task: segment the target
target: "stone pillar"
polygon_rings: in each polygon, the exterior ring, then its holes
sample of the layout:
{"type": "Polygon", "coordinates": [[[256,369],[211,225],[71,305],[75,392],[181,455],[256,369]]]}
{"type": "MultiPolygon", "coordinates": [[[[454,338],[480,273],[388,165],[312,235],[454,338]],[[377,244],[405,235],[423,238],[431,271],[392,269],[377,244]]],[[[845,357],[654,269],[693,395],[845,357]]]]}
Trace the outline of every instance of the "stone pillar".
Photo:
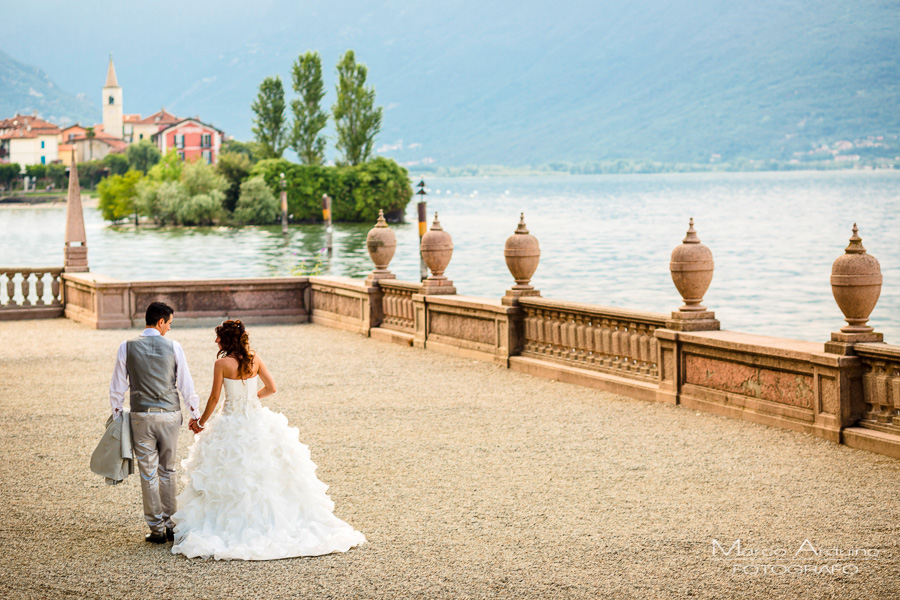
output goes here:
{"type": "Polygon", "coordinates": [[[834,297],[848,324],[832,334],[831,339],[825,346],[826,352],[840,354],[851,354],[854,343],[883,341],[883,334],[875,332],[873,327],[865,325],[879,298],[883,280],[879,262],[874,256],[868,254],[858,234],[858,226],[854,223],[849,245],[845,250],[845,254],[835,260],[832,267],[831,284],[834,297]]]}
{"type": "Polygon", "coordinates": [[[453,247],[451,235],[444,231],[439,222],[437,212],[431,228],[421,239],[421,253],[425,262],[432,274],[425,280],[420,293],[424,295],[445,294],[455,294],[456,290],[451,281],[443,275],[452,257],[453,247]]]}
{"type": "Polygon", "coordinates": [[[517,299],[524,296],[540,296],[540,292],[530,285],[530,281],[539,264],[540,256],[540,250],[537,238],[530,234],[524,220],[524,213],[521,213],[518,227],[512,236],[506,240],[504,253],[507,265],[517,284],[508,290],[502,300],[502,304],[511,306],[517,304],[517,299]]]}
{"type": "Polygon", "coordinates": [[[666,322],[666,329],[680,331],[696,331],[719,330],[720,324],[713,311],[708,311],[701,303],[712,279],[714,268],[714,263],[711,251],[701,243],[690,218],[689,228],[682,244],[673,250],[670,265],[672,279],[684,302],[678,311],[672,312],[672,318],[666,322]]]}
{"type": "Polygon", "coordinates": [[[383,210],[379,210],[379,215],[375,227],[370,230],[367,235],[367,248],[370,256],[376,268],[366,279],[366,286],[372,286],[377,280],[390,279],[396,279],[395,275],[388,270],[388,266],[396,250],[396,236],[387,224],[383,214],[383,210]]]}
{"type": "Polygon", "coordinates": [[[87,246],[80,190],[75,155],[73,150],[68,186],[66,231],[65,235],[64,268],[65,272],[88,272],[87,246]]]}

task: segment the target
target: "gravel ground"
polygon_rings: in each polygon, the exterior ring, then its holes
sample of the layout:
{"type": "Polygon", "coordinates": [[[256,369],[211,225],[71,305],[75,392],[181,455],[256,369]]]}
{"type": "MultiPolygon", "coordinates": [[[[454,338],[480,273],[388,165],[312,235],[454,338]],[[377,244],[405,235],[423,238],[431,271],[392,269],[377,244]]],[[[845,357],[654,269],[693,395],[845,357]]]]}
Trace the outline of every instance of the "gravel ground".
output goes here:
{"type": "MultiPolygon", "coordinates": [[[[0,323],[0,485],[5,513],[0,521],[0,596],[7,598],[577,598],[892,598],[900,595],[900,461],[832,444],[812,437],[526,376],[492,365],[384,343],[314,325],[251,327],[251,341],[275,375],[280,392],[264,402],[298,426],[336,505],[336,514],[366,534],[370,542],[345,554],[264,562],[218,562],[171,555],[169,547],[146,544],[137,476],[114,488],[88,470],[89,459],[108,413],[107,390],[117,345],[132,332],[92,330],[64,319],[0,323]],[[740,538],[742,550],[786,549],[786,558],[713,556],[714,538],[727,549],[740,538]],[[814,549],[869,549],[878,556],[830,557],[795,552],[806,539],[814,549]],[[839,565],[832,573],[782,574],[790,565],[839,565]]],[[[210,387],[215,347],[212,328],[178,328],[177,316],[170,336],[184,345],[202,400],[210,387]]],[[[192,437],[185,427],[178,449],[183,459],[192,437]]]]}

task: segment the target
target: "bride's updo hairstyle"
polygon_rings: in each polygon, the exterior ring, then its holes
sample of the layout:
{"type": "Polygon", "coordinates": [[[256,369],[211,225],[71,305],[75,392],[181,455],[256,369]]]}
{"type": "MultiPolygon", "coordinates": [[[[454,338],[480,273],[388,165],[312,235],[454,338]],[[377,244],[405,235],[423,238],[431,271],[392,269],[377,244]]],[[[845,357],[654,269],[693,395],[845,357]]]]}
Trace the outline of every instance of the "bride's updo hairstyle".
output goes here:
{"type": "Polygon", "coordinates": [[[249,346],[249,337],[241,320],[228,320],[219,325],[215,330],[221,347],[217,356],[220,357],[230,356],[239,361],[239,375],[250,375],[253,355],[249,346]]]}

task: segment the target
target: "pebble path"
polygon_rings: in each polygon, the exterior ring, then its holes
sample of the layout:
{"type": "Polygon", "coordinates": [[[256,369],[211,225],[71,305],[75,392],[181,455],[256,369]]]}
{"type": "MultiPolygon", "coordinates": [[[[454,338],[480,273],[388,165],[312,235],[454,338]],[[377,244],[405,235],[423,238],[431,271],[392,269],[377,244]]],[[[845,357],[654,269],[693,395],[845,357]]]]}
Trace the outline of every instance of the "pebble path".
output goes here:
{"type": "MultiPolygon", "coordinates": [[[[89,460],[108,414],[108,384],[118,343],[140,331],[97,331],[64,319],[0,323],[0,598],[170,598],[174,599],[555,598],[830,598],[876,600],[900,597],[900,461],[795,433],[527,376],[495,365],[394,345],[311,324],[249,327],[251,341],[277,380],[279,392],[263,403],[285,414],[307,445],[336,506],[335,514],[366,534],[369,543],[343,554],[265,562],[192,560],[145,542],[138,477],[112,487],[89,471],[89,460]],[[718,552],[713,539],[728,552],[738,539],[745,557],[718,552]]],[[[210,387],[215,349],[213,328],[179,327],[177,316],[169,337],[183,343],[202,402],[210,387]]],[[[179,444],[180,459],[186,457],[193,435],[184,427],[179,444]]]]}

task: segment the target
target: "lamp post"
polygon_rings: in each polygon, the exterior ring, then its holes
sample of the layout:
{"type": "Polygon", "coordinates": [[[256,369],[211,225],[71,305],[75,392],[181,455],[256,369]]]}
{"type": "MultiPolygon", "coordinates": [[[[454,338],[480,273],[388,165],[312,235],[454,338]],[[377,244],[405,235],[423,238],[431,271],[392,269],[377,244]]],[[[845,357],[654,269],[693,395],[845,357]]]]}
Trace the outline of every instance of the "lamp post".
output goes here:
{"type": "Polygon", "coordinates": [[[416,185],[419,189],[415,194],[421,197],[417,205],[418,215],[418,220],[420,244],[420,281],[424,281],[428,276],[428,270],[421,251],[422,239],[427,230],[427,203],[425,200],[426,193],[424,178],[416,185]]]}
{"type": "Polygon", "coordinates": [[[281,172],[280,175],[280,182],[281,192],[280,196],[281,204],[281,208],[282,234],[288,234],[288,210],[285,173],[281,172]]]}

